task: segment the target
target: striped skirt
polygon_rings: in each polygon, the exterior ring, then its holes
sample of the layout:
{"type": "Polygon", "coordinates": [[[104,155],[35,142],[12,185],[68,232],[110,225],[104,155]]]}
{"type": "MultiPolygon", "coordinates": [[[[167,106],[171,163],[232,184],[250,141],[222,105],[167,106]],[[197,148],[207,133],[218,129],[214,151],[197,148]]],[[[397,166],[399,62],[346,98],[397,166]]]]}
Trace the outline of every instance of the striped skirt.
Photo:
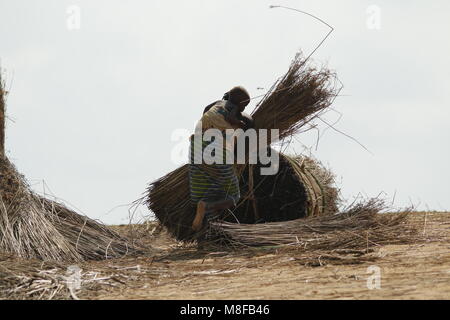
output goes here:
{"type": "Polygon", "coordinates": [[[194,136],[191,136],[190,143],[190,152],[189,175],[191,202],[196,205],[200,200],[209,201],[215,201],[229,199],[233,200],[235,204],[239,201],[240,196],[239,183],[232,164],[198,164],[194,163],[195,156],[201,157],[205,148],[213,142],[203,141],[196,146],[194,142],[194,136]]]}

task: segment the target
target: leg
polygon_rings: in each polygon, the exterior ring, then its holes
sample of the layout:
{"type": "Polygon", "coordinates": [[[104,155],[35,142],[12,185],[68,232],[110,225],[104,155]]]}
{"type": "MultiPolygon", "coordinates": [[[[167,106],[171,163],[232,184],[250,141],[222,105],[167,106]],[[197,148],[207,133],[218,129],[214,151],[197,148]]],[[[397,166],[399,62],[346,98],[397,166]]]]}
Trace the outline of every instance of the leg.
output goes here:
{"type": "Polygon", "coordinates": [[[192,227],[193,231],[198,231],[201,229],[203,222],[204,217],[207,210],[213,212],[224,210],[232,207],[235,206],[235,202],[233,199],[227,198],[227,199],[210,202],[203,201],[203,200],[198,202],[197,207],[196,215],[193,222],[192,227]]]}
{"type": "Polygon", "coordinates": [[[202,200],[198,202],[196,211],[196,215],[194,219],[192,224],[192,228],[194,231],[198,231],[201,229],[203,222],[204,217],[206,212],[207,204],[205,201],[202,200]]]}
{"type": "Polygon", "coordinates": [[[216,211],[228,209],[234,206],[235,206],[235,204],[234,200],[233,200],[229,198],[226,199],[208,203],[208,209],[212,211],[216,211]]]}

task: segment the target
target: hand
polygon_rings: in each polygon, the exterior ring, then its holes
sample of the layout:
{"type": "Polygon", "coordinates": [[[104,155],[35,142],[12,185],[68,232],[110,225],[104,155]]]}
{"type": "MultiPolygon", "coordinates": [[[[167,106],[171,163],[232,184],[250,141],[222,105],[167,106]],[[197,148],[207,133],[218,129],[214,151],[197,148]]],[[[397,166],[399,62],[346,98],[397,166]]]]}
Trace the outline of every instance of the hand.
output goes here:
{"type": "Polygon", "coordinates": [[[246,130],[252,128],[254,128],[254,122],[252,117],[251,116],[244,113],[240,115],[240,121],[244,123],[245,126],[246,127],[242,129],[246,130]]]}

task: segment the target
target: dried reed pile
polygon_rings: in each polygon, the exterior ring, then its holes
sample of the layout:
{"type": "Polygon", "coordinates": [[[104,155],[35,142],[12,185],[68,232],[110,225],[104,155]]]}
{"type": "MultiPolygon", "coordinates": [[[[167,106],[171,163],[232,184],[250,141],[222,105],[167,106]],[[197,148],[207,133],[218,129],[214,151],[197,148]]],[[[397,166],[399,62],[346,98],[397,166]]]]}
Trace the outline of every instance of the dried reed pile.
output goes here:
{"type": "MultiPolygon", "coordinates": [[[[277,175],[263,177],[259,176],[259,165],[247,165],[239,167],[241,194],[242,198],[233,214],[225,218],[241,222],[252,223],[300,218],[312,214],[308,208],[315,205],[315,214],[328,214],[336,211],[337,203],[337,192],[331,184],[329,177],[324,174],[304,180],[301,175],[302,166],[298,159],[281,155],[280,170],[277,175]],[[325,188],[306,186],[315,179],[315,185],[323,185],[325,188]],[[329,196],[318,194],[332,190],[329,196]],[[271,191],[275,183],[277,195],[271,191]],[[315,192],[314,199],[309,198],[315,192]],[[329,200],[324,204],[324,198],[329,200]]],[[[286,74],[276,82],[257,106],[253,114],[256,129],[279,129],[279,138],[283,139],[311,128],[311,122],[329,107],[339,92],[338,81],[334,73],[325,68],[317,69],[301,55],[297,54],[286,74]]],[[[150,184],[145,195],[144,200],[150,210],[154,212],[158,220],[179,240],[192,241],[202,237],[202,233],[195,233],[190,229],[194,215],[194,209],[190,202],[188,172],[188,166],[184,165],[150,184]]],[[[318,161],[314,166],[321,169],[311,170],[325,172],[318,161]]]]}
{"type": "Polygon", "coordinates": [[[274,84],[257,106],[255,110],[252,114],[257,129],[278,129],[280,140],[310,129],[309,125],[325,111],[333,102],[340,90],[340,85],[335,73],[324,67],[319,69],[310,63],[298,52],[293,61],[287,73],[274,84]]]}
{"type": "Polygon", "coordinates": [[[23,260],[11,255],[7,255],[0,252],[0,299],[13,299],[17,300],[22,299],[60,299],[71,296],[67,289],[64,268],[64,266],[55,262],[49,263],[36,260],[23,260]]]}
{"type": "Polygon", "coordinates": [[[223,219],[229,222],[249,223],[249,224],[292,220],[309,216],[325,215],[337,213],[339,201],[339,190],[335,187],[334,174],[326,168],[317,160],[304,156],[292,156],[279,154],[279,172],[274,175],[262,175],[260,170],[262,166],[258,164],[246,166],[240,176],[240,189],[243,196],[242,200],[234,211],[223,219]]]}
{"type": "MultiPolygon", "coordinates": [[[[124,286],[129,280],[134,281],[138,279],[140,274],[131,267],[127,267],[111,265],[92,265],[85,262],[77,265],[72,265],[51,261],[41,261],[33,259],[24,260],[14,256],[0,253],[0,300],[5,299],[23,300],[82,299],[88,299],[104,287],[109,289],[120,286],[124,286]]],[[[143,268],[143,272],[148,271],[143,268]]]]}
{"type": "Polygon", "coordinates": [[[194,209],[191,204],[190,198],[188,174],[188,166],[184,165],[151,183],[143,199],[150,210],[154,212],[160,223],[166,227],[170,234],[179,240],[184,241],[194,241],[203,235],[193,232],[191,228],[195,214],[194,209]]]}
{"type": "Polygon", "coordinates": [[[357,203],[341,213],[333,215],[320,216],[281,222],[258,224],[240,224],[224,222],[214,222],[210,224],[215,234],[219,235],[218,240],[223,245],[225,240],[229,246],[276,246],[283,245],[294,246],[302,251],[309,251],[322,250],[331,251],[335,249],[342,250],[349,249],[360,250],[388,243],[392,244],[407,243],[417,239],[417,231],[415,227],[407,222],[409,210],[397,213],[379,213],[387,208],[381,199],[371,199],[366,202],[357,203]]]}
{"type": "MultiPolygon", "coordinates": [[[[120,236],[102,224],[86,217],[78,214],[59,203],[42,197],[32,191],[23,176],[19,174],[15,167],[7,158],[4,153],[4,144],[2,142],[0,156],[0,251],[14,254],[22,258],[35,258],[44,260],[65,261],[78,261],[90,259],[96,260],[122,256],[134,250],[129,244],[128,240],[120,236]]],[[[5,101],[3,82],[0,88],[0,106],[1,120],[4,121],[5,101]]],[[[5,129],[3,121],[0,129],[5,129]]]]}

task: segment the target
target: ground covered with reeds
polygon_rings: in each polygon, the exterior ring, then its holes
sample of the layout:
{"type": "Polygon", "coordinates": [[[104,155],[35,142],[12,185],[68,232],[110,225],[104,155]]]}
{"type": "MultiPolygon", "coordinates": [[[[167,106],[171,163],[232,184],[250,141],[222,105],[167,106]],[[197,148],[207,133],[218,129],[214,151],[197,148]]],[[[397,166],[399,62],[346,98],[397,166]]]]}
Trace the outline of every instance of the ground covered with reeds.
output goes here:
{"type": "MultiPolygon", "coordinates": [[[[199,249],[194,245],[177,242],[157,223],[151,222],[141,225],[114,227],[123,236],[139,238],[149,249],[139,255],[101,261],[82,262],[75,265],[81,270],[80,288],[72,291],[67,289],[67,280],[75,264],[47,262],[19,259],[9,255],[0,255],[0,297],[4,299],[171,299],[371,299],[385,298],[394,299],[450,299],[450,213],[416,212],[407,215],[406,220],[401,220],[409,226],[390,241],[381,241],[386,235],[374,233],[375,238],[365,237],[371,241],[364,244],[347,229],[348,235],[341,234],[342,238],[348,240],[346,244],[333,245],[319,242],[307,249],[299,244],[236,249],[212,248],[199,249]],[[369,289],[368,281],[377,269],[380,273],[380,288],[369,289]],[[408,234],[413,228],[414,234],[408,234]]],[[[318,239],[327,239],[323,234],[333,235],[332,228],[341,222],[329,218],[328,228],[321,224],[318,239]]],[[[399,214],[383,214],[382,223],[392,223],[397,219],[405,219],[399,214]]],[[[366,230],[378,230],[365,215],[366,230]]],[[[353,226],[356,234],[362,227],[353,226]]],[[[305,238],[309,233],[304,229],[305,238]]]]}

